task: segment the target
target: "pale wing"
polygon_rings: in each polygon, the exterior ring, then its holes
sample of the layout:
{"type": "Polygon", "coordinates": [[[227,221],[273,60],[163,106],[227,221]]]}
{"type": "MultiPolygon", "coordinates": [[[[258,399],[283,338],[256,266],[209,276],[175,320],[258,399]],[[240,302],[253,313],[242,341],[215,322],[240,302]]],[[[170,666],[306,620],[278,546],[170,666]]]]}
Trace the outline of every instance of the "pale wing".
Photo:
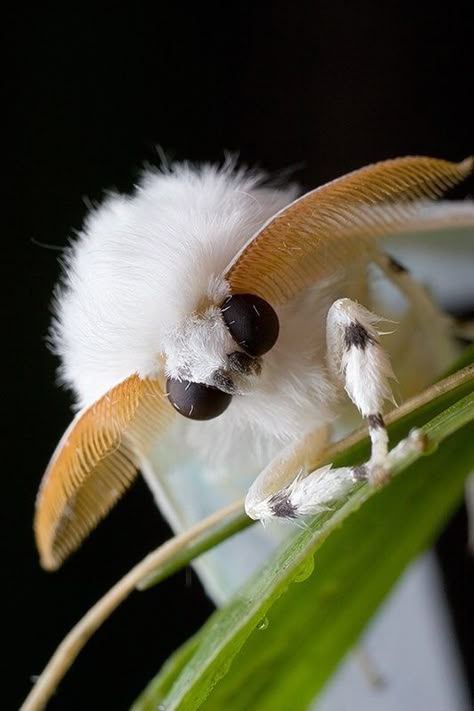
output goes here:
{"type": "MultiPolygon", "coordinates": [[[[164,438],[159,440],[150,455],[141,462],[140,469],[154,496],[159,510],[165,517],[175,533],[184,531],[208,515],[244,496],[262,467],[234,460],[211,467],[198,453],[186,445],[182,430],[188,423],[177,420],[164,438]]],[[[208,595],[218,606],[227,602],[243,583],[268,557],[270,553],[284,538],[298,530],[292,527],[271,527],[254,526],[223,542],[192,562],[208,595]]]]}
{"type": "Polygon", "coordinates": [[[429,210],[437,229],[409,231],[388,236],[380,246],[403,265],[407,266],[415,279],[428,287],[436,302],[452,312],[469,313],[474,304],[474,201],[453,202],[441,201],[430,205],[429,210]]]}
{"type": "Polygon", "coordinates": [[[91,406],[78,414],[62,438],[45,473],[37,498],[34,526],[42,567],[51,570],[58,568],[66,557],[81,544],[83,540],[112,507],[131,483],[136,475],[139,459],[149,451],[151,445],[174,418],[175,414],[165,395],[163,383],[155,379],[140,379],[137,375],[133,375],[115,387],[91,406]]]}
{"type": "Polygon", "coordinates": [[[407,157],[374,164],[339,178],[305,195],[272,218],[245,246],[229,266],[225,275],[233,293],[254,293],[275,306],[284,302],[306,287],[332,274],[341,266],[349,265],[368,249],[373,240],[395,232],[406,231],[414,227],[418,207],[409,204],[442,197],[449,189],[464,181],[472,174],[474,159],[470,158],[458,163],[423,157],[407,157]]]}

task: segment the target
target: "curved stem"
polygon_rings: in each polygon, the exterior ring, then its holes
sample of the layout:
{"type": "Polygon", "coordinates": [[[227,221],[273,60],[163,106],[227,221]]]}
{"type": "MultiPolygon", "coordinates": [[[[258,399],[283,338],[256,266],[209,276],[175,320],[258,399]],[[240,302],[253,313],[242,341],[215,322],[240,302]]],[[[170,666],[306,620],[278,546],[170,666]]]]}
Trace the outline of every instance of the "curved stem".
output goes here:
{"type": "Polygon", "coordinates": [[[238,500],[210,515],[186,531],[172,538],[148,555],[134,567],[99,600],[70,631],[58,647],[21,707],[19,711],[41,711],[46,705],[61,680],[91,636],[110,615],[137,587],[142,581],[167,563],[175,556],[197,540],[201,535],[233,514],[243,511],[243,500],[238,500]]]}
{"type": "MultiPolygon", "coordinates": [[[[63,677],[87,642],[98,628],[134,589],[148,586],[166,577],[221,540],[226,538],[240,526],[244,527],[247,523],[243,507],[243,499],[239,499],[202,520],[183,533],[173,537],[147,556],[133,568],[98,601],[71,630],[58,647],[29,694],[19,711],[41,711],[46,705],[63,677]],[[212,535],[212,529],[221,526],[227,520],[239,513],[242,513],[242,522],[230,521],[228,526],[217,535],[212,535]],[[206,533],[206,541],[199,541],[202,535],[206,533]]],[[[446,378],[405,403],[387,416],[386,420],[389,424],[427,403],[465,383],[472,381],[474,376],[474,366],[467,366],[462,370],[446,378]]],[[[325,451],[323,456],[316,459],[331,461],[345,449],[366,436],[366,431],[362,429],[350,435],[325,451]]],[[[314,468],[317,462],[312,462],[314,468]]],[[[248,524],[255,523],[248,520],[248,524]]]]}

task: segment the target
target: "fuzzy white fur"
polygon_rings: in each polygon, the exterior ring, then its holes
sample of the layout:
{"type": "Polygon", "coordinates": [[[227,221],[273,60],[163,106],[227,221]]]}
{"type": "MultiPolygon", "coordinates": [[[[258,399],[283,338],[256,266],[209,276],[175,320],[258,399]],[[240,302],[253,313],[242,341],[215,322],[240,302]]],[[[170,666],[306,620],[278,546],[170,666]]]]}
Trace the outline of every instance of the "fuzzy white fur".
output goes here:
{"type": "Polygon", "coordinates": [[[360,305],[356,304],[346,298],[337,300],[331,307],[328,313],[327,328],[328,364],[337,377],[344,380],[346,392],[364,417],[381,412],[385,400],[394,401],[388,379],[396,379],[387,352],[379,345],[379,333],[375,326],[381,319],[360,305]],[[344,328],[354,323],[360,323],[371,338],[364,349],[354,347],[347,349],[344,345],[344,328]]]}
{"type": "MultiPolygon", "coordinates": [[[[99,208],[90,213],[77,239],[66,255],[63,282],[56,295],[52,339],[55,351],[62,357],[61,378],[75,392],[79,406],[88,405],[134,371],[145,377],[158,368],[160,352],[170,348],[169,371],[179,370],[179,345],[173,337],[179,330],[178,338],[188,338],[189,332],[186,322],[209,292],[215,297],[219,288],[214,277],[220,275],[234,254],[269,217],[294,198],[295,188],[278,189],[262,186],[265,176],[252,171],[238,170],[229,162],[221,168],[211,165],[195,167],[185,163],[175,165],[170,170],[146,172],[132,197],[111,193],[99,208]]],[[[220,328],[220,344],[215,347],[208,343],[208,356],[215,361],[219,360],[217,353],[227,334],[220,328]]],[[[200,335],[195,333],[193,348],[203,350],[200,335]]]]}
{"type": "MultiPolygon", "coordinates": [[[[52,342],[61,359],[61,380],[75,392],[77,408],[87,406],[134,372],[144,377],[164,368],[167,375],[209,384],[214,370],[225,366],[227,354],[237,349],[222,319],[219,307],[229,290],[221,274],[246,242],[267,220],[296,197],[296,186],[277,187],[265,185],[265,174],[236,168],[231,160],[221,167],[183,163],[164,170],[147,171],[132,196],[109,194],[101,206],[90,213],[80,234],[65,256],[64,278],[56,294],[52,342]]],[[[278,309],[280,333],[276,346],[263,357],[262,374],[252,379],[221,416],[208,422],[182,422],[182,438],[201,455],[207,466],[218,469],[234,458],[247,463],[255,473],[285,444],[310,428],[332,421],[339,410],[340,394],[326,366],[326,320],[331,304],[342,297],[365,301],[367,254],[360,261],[338,271],[278,309]]]]}
{"type": "MultiPolygon", "coordinates": [[[[109,194],[101,206],[91,212],[64,260],[64,275],[56,294],[51,342],[62,363],[60,371],[62,382],[74,391],[77,408],[86,407],[131,374],[152,375],[162,367],[169,376],[209,383],[214,371],[225,366],[227,354],[237,349],[223,321],[218,307],[229,292],[222,272],[262,224],[295,199],[297,188],[268,186],[264,174],[238,169],[231,160],[223,166],[178,164],[162,171],[147,171],[132,196],[109,194]]],[[[384,352],[369,348],[376,372],[384,377],[371,387],[347,372],[352,366],[340,349],[341,342],[328,344],[336,331],[325,332],[331,305],[345,297],[371,305],[379,300],[367,280],[368,255],[339,270],[279,308],[280,334],[274,349],[264,355],[261,375],[253,378],[222,415],[205,423],[178,418],[164,441],[158,432],[156,446],[141,470],[173,526],[183,528],[238,495],[243,495],[252,481],[282,449],[301,438],[301,433],[341,422],[341,415],[347,414],[340,375],[333,367],[345,370],[347,392],[365,414],[374,413],[389,392],[386,383],[391,374],[384,352]],[[326,362],[327,349],[340,357],[326,362]]],[[[430,328],[423,351],[412,336],[414,324],[412,311],[396,326],[400,337],[383,342],[393,352],[401,351],[394,367],[398,376],[405,360],[411,374],[414,360],[420,364],[410,390],[417,390],[439,372],[440,364],[432,367],[425,351],[447,337],[441,319],[430,317],[430,328]]],[[[289,484],[290,500],[302,512],[314,510],[353,484],[350,470],[327,470],[289,484]]],[[[222,561],[217,567],[231,576],[217,584],[209,555],[200,560],[207,587],[219,601],[241,581],[235,561],[239,540],[221,545],[222,561]]],[[[252,543],[243,554],[243,568],[248,571],[264,556],[271,540],[268,536],[255,543],[260,533],[251,532],[252,543]]],[[[263,476],[250,489],[248,499],[266,519],[272,512],[260,489],[267,481],[263,476]]],[[[352,361],[362,355],[354,349],[352,361]]],[[[364,326],[374,328],[370,317],[364,326]]]]}
{"type": "MultiPolygon", "coordinates": [[[[237,350],[218,309],[228,291],[221,273],[239,250],[267,219],[295,198],[295,186],[283,188],[264,186],[265,175],[236,169],[233,165],[196,167],[180,163],[165,172],[147,172],[132,197],[111,194],[87,219],[81,234],[66,256],[63,282],[56,294],[56,316],[52,331],[53,346],[62,359],[61,380],[75,391],[78,407],[87,406],[132,373],[148,376],[164,366],[167,375],[208,383],[214,370],[225,365],[227,353],[237,350]]],[[[211,465],[218,464],[250,447],[253,466],[264,464],[266,457],[303,430],[331,419],[336,395],[325,365],[325,326],[327,310],[337,296],[356,295],[358,280],[342,271],[326,283],[308,291],[279,309],[280,333],[276,346],[264,357],[261,375],[244,394],[235,397],[225,414],[209,422],[186,422],[184,436],[211,465]]]]}

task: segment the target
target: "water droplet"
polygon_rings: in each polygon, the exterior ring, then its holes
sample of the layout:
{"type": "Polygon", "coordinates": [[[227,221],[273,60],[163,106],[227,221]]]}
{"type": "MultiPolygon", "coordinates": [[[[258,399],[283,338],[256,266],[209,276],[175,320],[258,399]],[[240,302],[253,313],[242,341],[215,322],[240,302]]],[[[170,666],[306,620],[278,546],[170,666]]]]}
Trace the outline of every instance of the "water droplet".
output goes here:
{"type": "Polygon", "coordinates": [[[302,582],[308,578],[312,573],[314,569],[314,558],[315,557],[311,556],[304,560],[295,577],[293,580],[295,582],[302,582]]]}
{"type": "Polygon", "coordinates": [[[269,622],[268,618],[265,616],[258,624],[256,628],[257,630],[262,631],[268,628],[269,622]]]}

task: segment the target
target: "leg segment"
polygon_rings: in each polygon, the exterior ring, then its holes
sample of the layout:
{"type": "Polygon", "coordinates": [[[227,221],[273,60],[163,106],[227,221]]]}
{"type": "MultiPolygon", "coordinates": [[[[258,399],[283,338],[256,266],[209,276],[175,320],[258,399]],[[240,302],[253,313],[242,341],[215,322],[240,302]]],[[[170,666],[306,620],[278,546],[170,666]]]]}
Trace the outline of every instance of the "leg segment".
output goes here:
{"type": "Polygon", "coordinates": [[[297,442],[287,446],[258,476],[248,491],[245,501],[245,508],[249,517],[264,521],[272,517],[291,518],[303,515],[297,499],[293,494],[296,482],[305,481],[304,476],[313,468],[311,460],[318,456],[324,449],[328,440],[328,428],[324,426],[304,434],[297,442]]]}
{"type": "Polygon", "coordinates": [[[371,444],[371,455],[369,463],[353,470],[355,478],[368,478],[375,482],[384,476],[383,470],[388,452],[388,437],[382,414],[383,402],[388,399],[393,400],[389,380],[395,378],[388,356],[380,344],[376,325],[380,319],[360,305],[348,299],[340,299],[333,304],[328,312],[327,327],[327,354],[328,366],[335,381],[342,383],[347,393],[367,421],[371,444]]]}
{"type": "MultiPolygon", "coordinates": [[[[419,283],[412,278],[408,270],[391,257],[375,250],[371,257],[372,261],[380,268],[388,279],[402,292],[412,308],[415,316],[418,335],[418,343],[425,344],[426,354],[423,360],[425,379],[432,381],[452,363],[461,350],[455,340],[456,337],[468,341],[474,341],[474,320],[463,323],[459,322],[453,317],[442,312],[432,300],[426,289],[419,283]]],[[[466,480],[465,497],[468,519],[468,544],[470,551],[474,554],[474,472],[466,480]]]]}
{"type": "Polygon", "coordinates": [[[329,310],[327,320],[327,362],[336,386],[342,384],[350,397],[367,420],[372,447],[370,461],[357,468],[333,468],[329,465],[312,471],[308,457],[314,458],[317,451],[322,451],[327,440],[326,430],[322,429],[308,433],[295,444],[291,445],[266,468],[257,478],[247,494],[245,505],[246,511],[251,518],[265,520],[276,517],[291,519],[325,510],[330,502],[344,495],[358,479],[368,479],[375,483],[383,479],[388,455],[388,438],[381,412],[384,399],[392,399],[388,380],[394,377],[388,356],[379,344],[379,334],[375,326],[379,319],[363,307],[348,299],[342,299],[335,302],[329,310]]]}
{"type": "Polygon", "coordinates": [[[406,268],[392,257],[382,252],[374,251],[371,256],[372,261],[379,267],[388,279],[394,283],[412,305],[420,318],[420,321],[429,324],[432,319],[440,320],[444,321],[445,325],[450,322],[449,317],[442,313],[430,297],[427,291],[422,285],[412,278],[407,268],[406,268]]]}
{"type": "Polygon", "coordinates": [[[375,251],[371,254],[371,259],[404,296],[412,310],[415,320],[418,337],[417,342],[421,359],[425,361],[426,367],[425,373],[426,381],[423,385],[431,382],[445,370],[455,359],[459,349],[455,342],[456,324],[454,319],[442,311],[431,298],[429,293],[424,286],[413,279],[408,270],[393,258],[381,252],[375,251]]]}

